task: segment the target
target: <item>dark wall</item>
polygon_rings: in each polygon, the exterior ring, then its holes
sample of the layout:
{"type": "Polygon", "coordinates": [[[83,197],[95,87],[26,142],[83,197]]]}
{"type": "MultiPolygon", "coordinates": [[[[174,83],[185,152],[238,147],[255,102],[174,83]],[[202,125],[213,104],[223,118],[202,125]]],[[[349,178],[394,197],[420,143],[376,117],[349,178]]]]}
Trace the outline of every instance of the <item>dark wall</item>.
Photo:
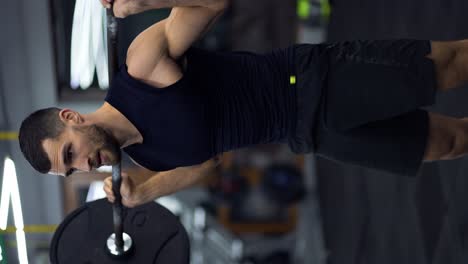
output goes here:
{"type": "MultiPolygon", "coordinates": [[[[323,212],[326,242],[329,252],[329,263],[377,263],[381,264],[392,263],[468,263],[468,252],[466,246],[467,239],[468,209],[465,202],[468,198],[468,173],[467,158],[453,161],[439,162],[424,165],[419,176],[415,178],[405,178],[360,168],[342,165],[319,158],[318,165],[322,213],[323,212]]],[[[460,0],[335,0],[329,27],[328,36],[330,41],[361,39],[381,39],[406,38],[447,40],[468,38],[468,1],[460,0]]],[[[429,110],[457,116],[468,116],[468,87],[463,87],[455,91],[438,95],[437,104],[429,110]]]]}

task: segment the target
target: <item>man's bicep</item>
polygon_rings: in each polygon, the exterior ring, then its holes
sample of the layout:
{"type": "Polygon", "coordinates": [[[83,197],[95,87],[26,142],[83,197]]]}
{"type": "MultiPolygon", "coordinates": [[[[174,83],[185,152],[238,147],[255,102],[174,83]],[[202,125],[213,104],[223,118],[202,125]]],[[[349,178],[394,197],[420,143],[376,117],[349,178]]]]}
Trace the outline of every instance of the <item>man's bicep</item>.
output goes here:
{"type": "Polygon", "coordinates": [[[130,76],[158,88],[164,88],[174,83],[181,78],[181,73],[177,63],[168,56],[168,44],[165,32],[165,25],[167,18],[153,25],[138,35],[130,46],[127,52],[126,62],[130,76]]]}
{"type": "Polygon", "coordinates": [[[128,67],[132,69],[135,73],[140,73],[137,75],[146,75],[153,70],[167,51],[167,41],[165,37],[164,25],[166,21],[162,20],[143,31],[133,40],[127,51],[126,63],[128,67]]]}

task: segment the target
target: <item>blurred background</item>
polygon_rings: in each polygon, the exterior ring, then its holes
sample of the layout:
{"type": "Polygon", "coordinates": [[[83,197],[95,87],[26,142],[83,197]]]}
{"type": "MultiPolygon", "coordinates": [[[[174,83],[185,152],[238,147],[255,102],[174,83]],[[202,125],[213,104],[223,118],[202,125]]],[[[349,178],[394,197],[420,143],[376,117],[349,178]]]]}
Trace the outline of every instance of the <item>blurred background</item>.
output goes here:
{"type": "MultiPolygon", "coordinates": [[[[332,264],[375,263],[467,263],[468,209],[468,168],[466,159],[425,164],[417,178],[405,178],[316,158],[313,154],[302,156],[293,155],[284,145],[270,145],[229,153],[219,168],[203,185],[157,200],[177,215],[187,230],[191,243],[191,263],[287,264],[292,263],[332,264]]],[[[77,87],[70,79],[71,34],[75,1],[50,0],[18,1],[3,1],[0,10],[0,181],[1,201],[0,210],[0,263],[49,263],[49,243],[56,228],[66,215],[86,202],[102,197],[102,180],[111,174],[105,171],[76,175],[67,179],[37,174],[20,154],[16,133],[24,116],[37,109],[50,106],[67,107],[83,112],[92,112],[101,105],[106,93],[96,76],[88,88],[77,87]],[[22,229],[27,240],[22,241],[22,229]]],[[[210,32],[195,45],[217,51],[244,50],[263,52],[297,43],[315,43],[345,40],[407,38],[448,40],[468,38],[468,1],[460,0],[232,0],[230,8],[210,32]]],[[[158,10],[120,20],[119,38],[120,62],[124,57],[126,49],[136,35],[150,25],[167,16],[169,10],[158,10]]],[[[437,104],[432,110],[460,117],[468,115],[468,88],[438,95],[437,104]]],[[[144,178],[148,173],[134,166],[126,157],[122,165],[129,174],[144,178]]]]}

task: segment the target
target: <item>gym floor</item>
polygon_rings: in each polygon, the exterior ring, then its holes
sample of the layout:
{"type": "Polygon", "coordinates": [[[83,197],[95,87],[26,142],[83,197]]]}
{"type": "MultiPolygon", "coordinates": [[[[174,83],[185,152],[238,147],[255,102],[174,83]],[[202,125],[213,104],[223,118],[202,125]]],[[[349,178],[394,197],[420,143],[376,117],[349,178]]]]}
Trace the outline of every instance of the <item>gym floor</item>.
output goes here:
{"type": "MultiPolygon", "coordinates": [[[[340,166],[322,159],[318,160],[319,185],[325,238],[328,252],[329,264],[344,263],[414,264],[421,263],[468,263],[467,241],[468,237],[468,209],[466,202],[468,195],[467,158],[459,160],[426,164],[417,178],[403,178],[354,167],[340,166]]],[[[463,0],[361,0],[355,1],[335,0],[332,17],[329,25],[328,40],[411,38],[445,40],[468,38],[468,2],[463,0]]],[[[456,91],[439,95],[437,101],[437,107],[430,110],[457,116],[468,116],[468,104],[463,104],[468,98],[468,87],[463,87],[456,91]]]]}

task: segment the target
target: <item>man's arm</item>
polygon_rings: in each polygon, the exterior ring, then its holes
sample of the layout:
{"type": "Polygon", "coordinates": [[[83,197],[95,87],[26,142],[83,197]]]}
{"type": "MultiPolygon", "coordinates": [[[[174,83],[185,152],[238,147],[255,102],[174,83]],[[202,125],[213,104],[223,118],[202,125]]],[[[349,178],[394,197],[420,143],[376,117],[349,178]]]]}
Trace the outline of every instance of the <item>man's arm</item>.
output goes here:
{"type": "MultiPolygon", "coordinates": [[[[211,174],[220,161],[218,157],[209,160],[199,165],[184,167],[180,167],[170,171],[160,172],[155,173],[142,183],[138,184],[128,175],[122,175],[122,184],[121,188],[122,202],[126,207],[134,207],[154,200],[160,197],[171,194],[176,192],[193,186],[201,182],[206,176],[211,174]]],[[[108,177],[105,181],[104,190],[109,201],[113,202],[115,198],[112,189],[112,177],[108,177]]]]}
{"type": "MultiPolygon", "coordinates": [[[[144,31],[132,42],[127,53],[127,61],[128,71],[130,75],[149,84],[160,88],[168,86],[172,84],[182,77],[182,73],[176,62],[185,52],[201,35],[205,33],[223,12],[227,5],[228,0],[114,0],[113,7],[116,16],[123,17],[149,10],[163,8],[172,8],[171,14],[165,19],[155,24],[144,31]]],[[[100,0],[105,3],[108,0],[100,0]]]]}

